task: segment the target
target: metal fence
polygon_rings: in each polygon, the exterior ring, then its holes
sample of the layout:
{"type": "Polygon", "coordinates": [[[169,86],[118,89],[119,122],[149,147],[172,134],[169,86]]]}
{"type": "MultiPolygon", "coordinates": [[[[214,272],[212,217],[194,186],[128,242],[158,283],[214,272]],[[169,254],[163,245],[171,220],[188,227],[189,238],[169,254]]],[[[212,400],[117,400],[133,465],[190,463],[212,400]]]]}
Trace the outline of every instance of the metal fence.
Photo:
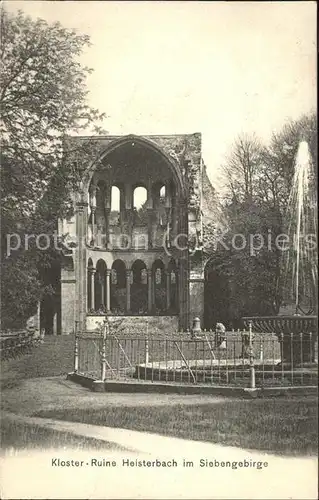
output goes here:
{"type": "Polygon", "coordinates": [[[309,385],[317,385],[317,341],[310,333],[306,338],[301,334],[289,336],[290,357],[288,361],[283,358],[283,353],[287,351],[287,338],[283,336],[255,334],[250,327],[249,331],[227,332],[221,336],[212,332],[203,332],[199,338],[191,338],[190,334],[177,333],[168,337],[157,338],[147,337],[142,333],[131,337],[127,335],[118,337],[115,332],[111,332],[109,324],[105,322],[100,333],[84,332],[77,331],[75,338],[74,371],[97,380],[133,380],[157,382],[220,385],[249,387],[309,385]]]}

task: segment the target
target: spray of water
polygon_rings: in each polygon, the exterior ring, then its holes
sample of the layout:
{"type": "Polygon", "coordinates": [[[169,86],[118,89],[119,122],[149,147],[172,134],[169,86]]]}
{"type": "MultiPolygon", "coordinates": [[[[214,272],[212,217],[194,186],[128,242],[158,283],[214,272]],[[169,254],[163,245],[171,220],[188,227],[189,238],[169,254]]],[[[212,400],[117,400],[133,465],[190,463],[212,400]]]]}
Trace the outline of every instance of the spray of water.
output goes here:
{"type": "Polygon", "coordinates": [[[283,256],[284,284],[284,294],[286,301],[294,303],[296,315],[300,312],[312,312],[316,302],[318,272],[317,271],[317,213],[316,192],[313,167],[309,147],[307,141],[301,141],[299,145],[295,163],[295,168],[291,191],[287,208],[287,216],[289,245],[283,256]]]}

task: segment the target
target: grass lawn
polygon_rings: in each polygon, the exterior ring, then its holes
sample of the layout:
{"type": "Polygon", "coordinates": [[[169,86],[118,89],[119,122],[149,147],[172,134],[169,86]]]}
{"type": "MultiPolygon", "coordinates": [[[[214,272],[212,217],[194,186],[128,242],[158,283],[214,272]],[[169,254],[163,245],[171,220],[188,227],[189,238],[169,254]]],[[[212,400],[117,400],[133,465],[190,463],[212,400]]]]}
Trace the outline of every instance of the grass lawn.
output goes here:
{"type": "Polygon", "coordinates": [[[1,383],[1,388],[12,387],[17,381],[31,378],[56,376],[73,371],[74,341],[74,336],[49,336],[45,339],[44,343],[34,347],[30,353],[22,355],[14,359],[5,360],[0,363],[1,383]]]}
{"type": "Polygon", "coordinates": [[[9,448],[20,449],[46,449],[50,448],[55,449],[64,448],[77,450],[94,449],[114,449],[114,444],[112,444],[94,439],[77,436],[70,433],[57,431],[32,424],[27,424],[4,418],[1,421],[1,446],[2,452],[9,448]]]}
{"type": "Polygon", "coordinates": [[[216,404],[186,405],[179,405],[131,407],[112,407],[97,409],[55,410],[38,412],[36,416],[114,427],[150,432],[193,440],[205,441],[249,449],[289,455],[297,455],[316,454],[318,445],[317,424],[317,399],[305,397],[301,400],[295,399],[272,399],[241,401],[227,401],[216,404]]]}

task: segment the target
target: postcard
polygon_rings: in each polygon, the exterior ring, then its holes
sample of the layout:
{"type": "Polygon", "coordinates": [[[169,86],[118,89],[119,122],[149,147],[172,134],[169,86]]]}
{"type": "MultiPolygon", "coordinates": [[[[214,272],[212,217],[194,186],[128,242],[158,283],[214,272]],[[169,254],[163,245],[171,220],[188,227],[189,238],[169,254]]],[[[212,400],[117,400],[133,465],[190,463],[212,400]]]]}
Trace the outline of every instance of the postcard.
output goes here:
{"type": "Polygon", "coordinates": [[[5,499],[313,499],[317,498],[318,399],[317,144],[316,55],[316,2],[50,1],[4,1],[1,8],[1,434],[1,497],[5,499]]]}

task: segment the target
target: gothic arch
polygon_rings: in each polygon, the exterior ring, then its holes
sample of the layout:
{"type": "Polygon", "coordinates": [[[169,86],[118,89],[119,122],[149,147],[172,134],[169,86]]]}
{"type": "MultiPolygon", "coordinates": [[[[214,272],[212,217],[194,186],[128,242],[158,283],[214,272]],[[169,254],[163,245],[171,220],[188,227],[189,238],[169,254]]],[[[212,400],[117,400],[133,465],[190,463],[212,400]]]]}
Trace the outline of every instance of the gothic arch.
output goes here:
{"type": "Polygon", "coordinates": [[[124,137],[112,141],[104,150],[97,161],[92,162],[85,171],[83,177],[83,188],[85,193],[87,191],[92,177],[97,166],[109,154],[127,144],[133,142],[151,150],[161,156],[169,168],[172,174],[180,195],[186,199],[186,187],[184,183],[180,169],[159,146],[152,141],[143,137],[142,137],[131,134],[124,137]]]}

